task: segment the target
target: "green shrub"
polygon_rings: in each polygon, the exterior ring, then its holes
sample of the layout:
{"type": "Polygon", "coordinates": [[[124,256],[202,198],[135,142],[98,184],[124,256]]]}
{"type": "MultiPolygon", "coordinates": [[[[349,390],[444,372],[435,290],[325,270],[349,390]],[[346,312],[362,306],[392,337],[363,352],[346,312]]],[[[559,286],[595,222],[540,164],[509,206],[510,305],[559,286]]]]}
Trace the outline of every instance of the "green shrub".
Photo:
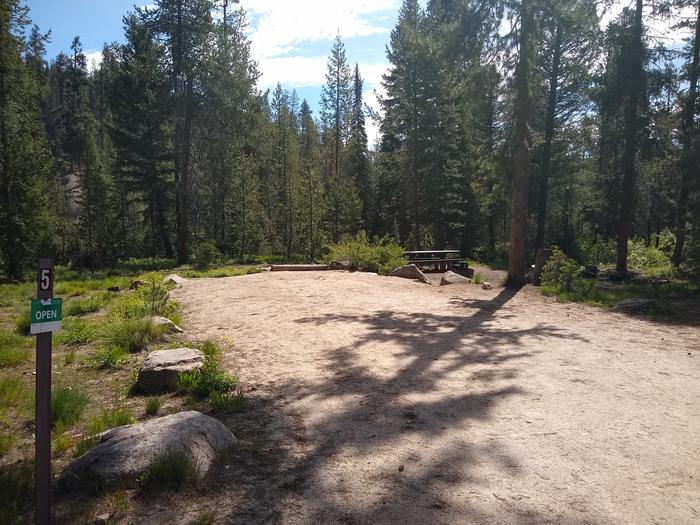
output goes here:
{"type": "Polygon", "coordinates": [[[161,406],[161,401],[159,397],[150,397],[146,402],[145,411],[147,416],[152,416],[156,415],[159,411],[161,406]]]}
{"type": "Polygon", "coordinates": [[[103,410],[100,415],[95,417],[90,421],[89,430],[91,434],[98,434],[109,429],[134,423],[135,420],[132,414],[129,410],[122,408],[111,409],[103,410]]]}
{"type": "Polygon", "coordinates": [[[672,265],[668,254],[652,246],[647,247],[642,239],[637,238],[635,239],[630,239],[628,243],[628,267],[640,269],[655,268],[672,265]]]}
{"type": "Polygon", "coordinates": [[[138,294],[143,302],[146,315],[167,315],[168,291],[162,282],[162,275],[155,273],[149,273],[140,278],[147,283],[138,289],[138,294]]]}
{"type": "Polygon", "coordinates": [[[217,412],[229,412],[241,410],[245,404],[245,399],[241,390],[240,389],[234,392],[224,392],[214,391],[210,393],[209,397],[211,408],[217,412]]]}
{"type": "Polygon", "coordinates": [[[480,273],[476,271],[473,277],[473,283],[477,285],[483,284],[482,283],[486,280],[484,276],[480,273]]]}
{"type": "Polygon", "coordinates": [[[616,257],[616,245],[614,240],[609,239],[607,240],[600,240],[596,242],[586,241],[581,241],[578,246],[585,264],[593,266],[602,266],[615,263],[616,257]]]}
{"type": "Polygon", "coordinates": [[[33,345],[33,338],[22,336],[7,330],[0,329],[0,367],[16,365],[27,360],[31,357],[31,349],[33,345]]]}
{"type": "Polygon", "coordinates": [[[62,387],[52,392],[51,399],[51,408],[52,420],[54,425],[63,425],[64,429],[77,422],[82,416],[88,404],[89,400],[88,396],[84,393],[78,390],[67,387],[62,387]]]}
{"type": "Polygon", "coordinates": [[[221,255],[216,245],[213,241],[205,241],[196,245],[193,250],[195,267],[202,269],[207,268],[221,259],[221,255]]]}
{"type": "Polygon", "coordinates": [[[543,269],[541,281],[542,286],[561,292],[568,292],[572,291],[575,285],[581,282],[579,265],[574,261],[566,256],[566,254],[559,249],[554,247],[552,255],[545,265],[543,269]]]}
{"type": "Polygon", "coordinates": [[[178,489],[186,483],[196,481],[196,470],[189,457],[185,452],[179,451],[165,454],[153,460],[148,467],[140,479],[142,490],[146,492],[163,490],[168,489],[178,489]]]}
{"type": "Polygon", "coordinates": [[[62,330],[56,336],[59,343],[75,346],[85,345],[95,341],[97,334],[95,322],[81,319],[68,319],[63,322],[62,330]]]}
{"type": "Polygon", "coordinates": [[[65,314],[68,316],[78,316],[99,311],[105,303],[104,298],[97,295],[93,295],[85,299],[70,301],[66,306],[65,314]]]}
{"type": "Polygon", "coordinates": [[[95,361],[100,368],[109,369],[117,369],[122,367],[125,361],[126,351],[120,347],[113,347],[104,348],[97,351],[95,355],[95,361]]]}
{"type": "Polygon", "coordinates": [[[114,320],[106,324],[102,334],[102,340],[105,346],[111,349],[116,348],[131,353],[140,351],[146,349],[150,344],[163,340],[163,328],[155,325],[149,318],[142,318],[140,319],[128,319],[114,320]]]}
{"type": "Polygon", "coordinates": [[[201,399],[215,397],[222,406],[230,400],[223,394],[228,394],[236,389],[238,385],[238,379],[225,373],[220,367],[221,351],[216,345],[210,342],[206,342],[200,347],[205,356],[204,366],[199,371],[185,372],[181,373],[178,377],[177,387],[180,392],[188,394],[201,399]]]}
{"type": "Polygon", "coordinates": [[[108,317],[110,319],[122,320],[125,319],[136,319],[146,316],[146,309],[143,299],[135,291],[121,296],[112,304],[109,310],[108,317]]]}
{"type": "Polygon", "coordinates": [[[348,261],[352,269],[357,270],[376,272],[382,274],[387,274],[398,267],[407,264],[403,248],[387,237],[370,243],[365,233],[361,231],[357,236],[349,238],[345,242],[338,244],[332,244],[328,246],[328,255],[325,261],[348,261]]]}

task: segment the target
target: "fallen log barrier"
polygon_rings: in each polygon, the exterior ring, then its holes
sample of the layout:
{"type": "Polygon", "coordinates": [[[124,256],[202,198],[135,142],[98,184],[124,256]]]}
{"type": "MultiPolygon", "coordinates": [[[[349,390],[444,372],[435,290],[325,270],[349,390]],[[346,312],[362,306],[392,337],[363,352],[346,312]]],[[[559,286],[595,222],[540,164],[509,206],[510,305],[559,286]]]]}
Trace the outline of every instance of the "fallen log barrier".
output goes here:
{"type": "Polygon", "coordinates": [[[328,265],[322,264],[272,264],[270,270],[273,271],[321,271],[328,270],[328,265]]]}

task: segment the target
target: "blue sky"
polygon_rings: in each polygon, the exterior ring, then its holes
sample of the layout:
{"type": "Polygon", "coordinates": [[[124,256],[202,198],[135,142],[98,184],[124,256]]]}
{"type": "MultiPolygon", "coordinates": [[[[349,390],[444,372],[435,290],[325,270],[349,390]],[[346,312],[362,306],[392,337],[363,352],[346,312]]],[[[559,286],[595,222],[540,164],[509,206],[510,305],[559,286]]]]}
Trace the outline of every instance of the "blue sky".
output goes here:
{"type": "MultiPolygon", "coordinates": [[[[297,90],[300,99],[306,98],[316,114],[328,56],[334,36],[339,32],[345,42],[348,60],[351,64],[358,63],[365,82],[365,102],[376,108],[378,105],[374,90],[380,90],[381,76],[387,67],[385,52],[391,30],[395,24],[401,0],[241,0],[240,4],[247,12],[254,59],[258,62],[262,75],[258,87],[265,89],[281,82],[285,88],[297,90]]],[[[122,17],[136,5],[147,5],[149,0],[26,0],[32,20],[44,31],[51,30],[52,34],[47,50],[49,61],[62,51],[68,51],[74,36],[80,36],[89,61],[98,60],[104,43],[123,41],[122,17]]],[[[374,123],[370,123],[368,133],[371,139],[377,135],[374,123]]]]}

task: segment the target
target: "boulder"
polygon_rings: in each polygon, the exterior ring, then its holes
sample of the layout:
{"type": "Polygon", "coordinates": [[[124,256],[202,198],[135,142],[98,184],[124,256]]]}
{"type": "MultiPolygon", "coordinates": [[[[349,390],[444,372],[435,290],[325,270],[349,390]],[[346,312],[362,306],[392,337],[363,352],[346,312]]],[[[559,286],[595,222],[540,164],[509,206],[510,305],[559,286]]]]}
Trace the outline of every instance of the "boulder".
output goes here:
{"type": "Polygon", "coordinates": [[[146,282],[142,280],[136,279],[137,280],[132,280],[129,287],[130,290],[135,290],[147,284],[146,282]]]}
{"type": "Polygon", "coordinates": [[[638,312],[643,312],[647,310],[657,302],[655,300],[646,298],[629,298],[620,301],[614,305],[613,309],[621,311],[638,312]]]}
{"type": "Polygon", "coordinates": [[[483,283],[482,284],[482,289],[487,290],[492,290],[492,285],[487,281],[483,283]]]}
{"type": "Polygon", "coordinates": [[[328,265],[328,270],[350,270],[351,268],[350,263],[347,261],[331,261],[328,265]]]}
{"type": "Polygon", "coordinates": [[[471,283],[471,279],[462,276],[452,271],[448,271],[443,274],[440,283],[441,286],[453,284],[458,283],[471,283]]]}
{"type": "Polygon", "coordinates": [[[187,348],[177,348],[175,349],[159,350],[149,353],[144,361],[138,374],[137,385],[142,391],[150,393],[158,393],[164,390],[176,388],[179,373],[198,370],[204,366],[204,354],[199,350],[187,348]]]}
{"type": "Polygon", "coordinates": [[[416,279],[426,284],[430,284],[429,280],[421,270],[414,264],[410,264],[405,266],[400,267],[391,272],[390,276],[402,277],[400,278],[416,279]]]}
{"type": "Polygon", "coordinates": [[[60,491],[96,490],[117,487],[133,487],[155,459],[168,454],[184,453],[190,460],[199,479],[205,476],[219,453],[235,444],[237,440],[228,428],[219,421],[197,411],[185,411],[133,424],[110,429],[98,435],[98,444],[66,467],[60,477],[57,485],[60,491]]]}
{"type": "Polygon", "coordinates": [[[177,333],[181,333],[184,331],[169,319],[161,316],[150,316],[151,321],[155,326],[160,327],[163,333],[168,334],[177,333]]]}
{"type": "Polygon", "coordinates": [[[173,283],[179,286],[181,286],[186,280],[176,274],[170,274],[163,279],[163,284],[168,284],[173,283]]]}

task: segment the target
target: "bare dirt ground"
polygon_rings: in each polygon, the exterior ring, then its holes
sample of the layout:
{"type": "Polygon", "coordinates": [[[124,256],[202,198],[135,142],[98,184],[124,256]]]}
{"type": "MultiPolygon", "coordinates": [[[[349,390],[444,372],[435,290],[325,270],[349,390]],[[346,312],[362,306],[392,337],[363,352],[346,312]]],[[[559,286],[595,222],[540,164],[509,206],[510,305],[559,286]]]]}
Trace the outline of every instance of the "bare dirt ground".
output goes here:
{"type": "Polygon", "coordinates": [[[474,285],[430,286],[403,279],[344,272],[278,272],[231,278],[191,280],[173,294],[183,307],[188,339],[216,339],[229,344],[225,365],[241,377],[250,406],[225,419],[242,444],[225,460],[204,495],[142,508],[144,521],[177,521],[210,509],[224,522],[333,523],[698,523],[700,519],[700,330],[696,327],[665,325],[585,306],[555,303],[528,287],[517,294],[501,288],[485,291],[474,285]]]}

